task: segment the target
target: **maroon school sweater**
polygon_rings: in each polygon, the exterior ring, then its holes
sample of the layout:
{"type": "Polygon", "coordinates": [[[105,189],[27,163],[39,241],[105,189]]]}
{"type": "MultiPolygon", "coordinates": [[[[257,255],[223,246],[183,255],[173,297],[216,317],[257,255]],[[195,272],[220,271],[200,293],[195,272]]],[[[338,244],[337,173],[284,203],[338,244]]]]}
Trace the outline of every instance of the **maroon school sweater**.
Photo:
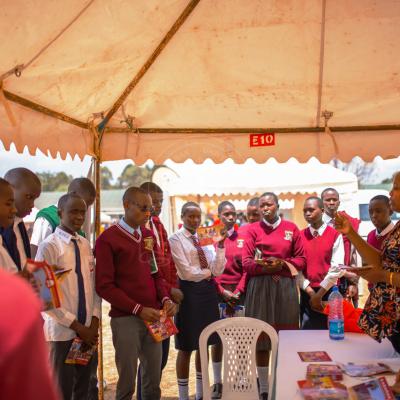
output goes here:
{"type": "Polygon", "coordinates": [[[309,228],[304,229],[301,232],[306,258],[306,266],[303,272],[304,276],[310,281],[311,287],[316,288],[320,286],[320,282],[324,279],[329,270],[331,263],[333,246],[340,234],[333,228],[328,225],[322,235],[323,236],[313,237],[309,228]]]}
{"type": "MultiPolygon", "coordinates": [[[[299,229],[294,223],[286,220],[281,220],[279,226],[274,229],[262,221],[254,223],[248,228],[244,244],[242,257],[244,270],[248,275],[248,277],[268,274],[265,268],[255,263],[254,259],[256,247],[262,252],[263,258],[274,257],[282,259],[294,265],[297,270],[303,270],[305,266],[305,257],[304,250],[299,229]]],[[[276,275],[292,277],[290,270],[284,267],[279,273],[273,273],[276,275]]]]}
{"type": "Polygon", "coordinates": [[[377,236],[376,233],[376,229],[372,230],[374,231],[369,232],[369,233],[367,237],[367,243],[374,247],[375,248],[380,251],[382,250],[382,245],[384,241],[390,233],[392,231],[389,231],[386,235],[382,236],[377,236]]]}
{"type": "Polygon", "coordinates": [[[234,231],[232,235],[225,240],[225,252],[226,262],[224,270],[222,274],[215,278],[217,285],[218,292],[221,294],[224,289],[222,285],[227,284],[236,286],[234,293],[240,292],[242,294],[245,292],[246,274],[243,270],[242,263],[242,253],[244,242],[243,236],[240,228],[238,231],[234,231]]]}
{"type": "Polygon", "coordinates": [[[125,230],[117,223],[104,231],[97,240],[95,248],[96,264],[96,290],[99,296],[111,304],[110,317],[118,317],[141,313],[143,307],[151,307],[159,310],[162,301],[166,299],[168,295],[163,278],[159,273],[151,274],[150,260],[151,254],[151,244],[156,244],[156,240],[152,232],[141,226],[142,237],[140,243],[136,242],[131,234],[125,230]]]}

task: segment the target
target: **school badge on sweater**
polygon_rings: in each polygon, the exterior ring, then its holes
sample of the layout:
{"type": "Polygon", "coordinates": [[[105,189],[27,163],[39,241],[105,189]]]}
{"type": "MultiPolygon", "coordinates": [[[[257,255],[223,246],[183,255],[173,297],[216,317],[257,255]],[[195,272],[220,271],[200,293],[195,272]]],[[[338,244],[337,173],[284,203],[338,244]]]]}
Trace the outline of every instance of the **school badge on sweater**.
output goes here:
{"type": "Polygon", "coordinates": [[[285,231],[285,233],[284,240],[291,241],[292,241],[293,237],[293,232],[291,231],[285,231]]]}
{"type": "Polygon", "coordinates": [[[150,237],[145,237],[144,240],[144,248],[149,251],[153,251],[154,243],[153,239],[150,235],[150,237]]]}

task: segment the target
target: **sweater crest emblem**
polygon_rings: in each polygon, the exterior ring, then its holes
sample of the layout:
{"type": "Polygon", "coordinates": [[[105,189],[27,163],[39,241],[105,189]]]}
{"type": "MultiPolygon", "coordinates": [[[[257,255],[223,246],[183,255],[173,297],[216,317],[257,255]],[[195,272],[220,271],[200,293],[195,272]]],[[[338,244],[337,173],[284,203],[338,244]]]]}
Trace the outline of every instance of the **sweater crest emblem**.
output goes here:
{"type": "Polygon", "coordinates": [[[292,241],[293,237],[293,232],[291,231],[285,231],[284,241],[285,240],[292,241]]]}
{"type": "Polygon", "coordinates": [[[145,249],[149,251],[153,251],[154,243],[153,239],[150,235],[150,237],[145,237],[144,240],[144,245],[145,249]]]}
{"type": "Polygon", "coordinates": [[[244,244],[244,239],[237,239],[237,247],[239,248],[243,248],[244,244]]]}

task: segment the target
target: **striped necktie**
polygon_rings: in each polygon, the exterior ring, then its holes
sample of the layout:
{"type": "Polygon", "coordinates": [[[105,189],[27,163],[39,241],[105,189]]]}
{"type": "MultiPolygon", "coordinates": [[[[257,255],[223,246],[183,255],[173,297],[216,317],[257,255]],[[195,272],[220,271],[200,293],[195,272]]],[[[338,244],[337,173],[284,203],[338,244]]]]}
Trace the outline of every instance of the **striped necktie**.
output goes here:
{"type": "Polygon", "coordinates": [[[193,235],[191,235],[191,239],[195,248],[196,248],[198,255],[201,269],[205,269],[208,268],[208,263],[206,257],[202,248],[200,245],[197,237],[193,235]]]}
{"type": "Polygon", "coordinates": [[[71,239],[74,246],[75,254],[75,270],[77,275],[78,287],[78,320],[81,324],[85,325],[87,312],[86,311],[86,301],[85,297],[84,282],[81,267],[81,260],[79,247],[76,239],[71,239]]]}

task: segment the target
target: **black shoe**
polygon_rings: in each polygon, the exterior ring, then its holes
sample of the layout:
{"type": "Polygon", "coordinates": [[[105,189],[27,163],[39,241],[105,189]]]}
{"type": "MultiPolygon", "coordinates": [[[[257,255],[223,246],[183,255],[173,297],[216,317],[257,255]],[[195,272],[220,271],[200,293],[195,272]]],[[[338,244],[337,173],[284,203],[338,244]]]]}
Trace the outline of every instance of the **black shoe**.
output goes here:
{"type": "Polygon", "coordinates": [[[261,400],[268,400],[268,393],[262,392],[264,393],[260,393],[259,398],[261,400]]]}
{"type": "Polygon", "coordinates": [[[217,383],[212,386],[211,399],[221,399],[222,395],[222,389],[223,387],[222,383],[217,383]]]}

